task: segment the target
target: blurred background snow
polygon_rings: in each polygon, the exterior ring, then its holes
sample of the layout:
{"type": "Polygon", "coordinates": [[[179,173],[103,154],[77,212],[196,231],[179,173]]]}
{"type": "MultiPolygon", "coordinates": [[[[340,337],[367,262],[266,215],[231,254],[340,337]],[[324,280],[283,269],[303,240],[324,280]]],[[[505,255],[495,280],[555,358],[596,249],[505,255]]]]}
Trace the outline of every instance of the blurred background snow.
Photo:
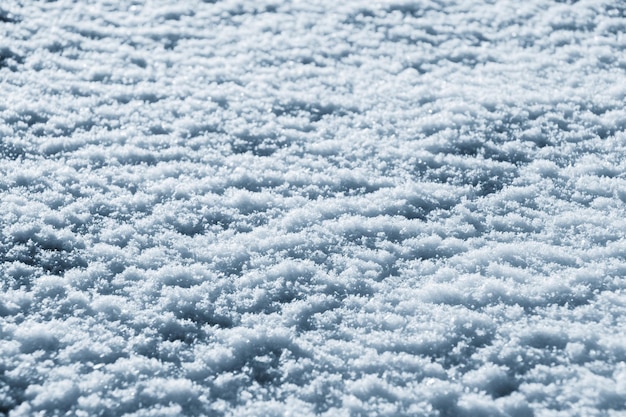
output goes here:
{"type": "Polygon", "coordinates": [[[626,7],[621,0],[553,1],[242,1],[238,0],[36,1],[7,0],[0,7],[0,416],[311,416],[618,416],[626,413],[626,281],[626,132],[626,7]]]}

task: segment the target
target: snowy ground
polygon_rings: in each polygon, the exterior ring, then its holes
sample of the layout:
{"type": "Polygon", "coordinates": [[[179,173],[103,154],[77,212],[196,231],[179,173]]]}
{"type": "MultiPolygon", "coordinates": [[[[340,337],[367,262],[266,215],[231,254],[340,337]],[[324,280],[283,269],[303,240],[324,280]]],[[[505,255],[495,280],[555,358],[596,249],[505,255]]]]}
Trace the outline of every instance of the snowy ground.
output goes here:
{"type": "Polygon", "coordinates": [[[0,5],[0,415],[7,416],[497,416],[626,416],[626,52],[626,6],[622,0],[382,1],[105,0],[73,1],[7,0],[0,5]]]}

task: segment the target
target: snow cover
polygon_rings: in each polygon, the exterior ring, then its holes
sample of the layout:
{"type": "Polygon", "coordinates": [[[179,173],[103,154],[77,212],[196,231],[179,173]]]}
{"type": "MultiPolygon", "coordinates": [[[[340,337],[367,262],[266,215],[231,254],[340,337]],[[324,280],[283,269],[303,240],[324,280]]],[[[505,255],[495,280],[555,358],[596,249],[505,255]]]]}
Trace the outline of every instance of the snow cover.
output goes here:
{"type": "Polygon", "coordinates": [[[626,132],[626,6],[622,0],[498,0],[278,1],[212,0],[57,1],[7,0],[0,5],[0,410],[2,416],[513,416],[626,416],[626,132]]]}

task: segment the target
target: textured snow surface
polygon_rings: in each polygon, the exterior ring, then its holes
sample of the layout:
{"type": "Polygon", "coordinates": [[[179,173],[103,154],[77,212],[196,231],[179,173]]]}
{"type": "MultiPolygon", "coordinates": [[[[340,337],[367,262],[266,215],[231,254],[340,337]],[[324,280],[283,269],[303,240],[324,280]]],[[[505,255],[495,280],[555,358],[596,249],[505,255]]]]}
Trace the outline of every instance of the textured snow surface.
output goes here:
{"type": "Polygon", "coordinates": [[[622,0],[382,1],[99,0],[73,1],[2,0],[0,12],[0,416],[512,416],[626,416],[626,105],[626,5],[622,0]]]}

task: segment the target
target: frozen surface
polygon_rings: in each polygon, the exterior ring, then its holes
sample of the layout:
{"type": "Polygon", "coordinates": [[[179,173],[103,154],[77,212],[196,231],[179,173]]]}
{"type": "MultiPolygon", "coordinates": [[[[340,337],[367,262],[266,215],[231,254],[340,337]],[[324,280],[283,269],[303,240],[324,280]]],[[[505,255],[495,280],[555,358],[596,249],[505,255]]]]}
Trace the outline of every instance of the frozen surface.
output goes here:
{"type": "Polygon", "coordinates": [[[474,416],[626,416],[626,108],[626,6],[622,0],[530,1],[212,1],[2,0],[0,12],[0,415],[6,416],[474,416]]]}

